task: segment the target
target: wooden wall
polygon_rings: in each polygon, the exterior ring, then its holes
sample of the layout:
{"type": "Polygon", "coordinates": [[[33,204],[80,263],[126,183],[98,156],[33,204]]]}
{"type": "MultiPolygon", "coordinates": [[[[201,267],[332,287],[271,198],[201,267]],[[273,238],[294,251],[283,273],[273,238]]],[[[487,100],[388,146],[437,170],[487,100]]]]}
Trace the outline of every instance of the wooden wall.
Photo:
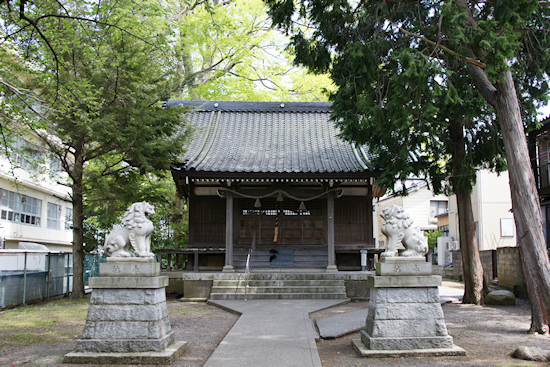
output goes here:
{"type": "Polygon", "coordinates": [[[225,216],[226,200],[219,197],[214,197],[203,196],[199,197],[191,197],[189,200],[189,243],[188,247],[196,248],[213,247],[225,247],[225,216]]]}
{"type": "MultiPolygon", "coordinates": [[[[326,198],[305,202],[306,211],[299,211],[300,202],[286,198],[281,202],[283,214],[276,215],[278,208],[275,198],[261,199],[261,211],[254,207],[254,199],[236,198],[234,202],[234,219],[235,246],[250,246],[255,232],[257,247],[274,245],[292,247],[300,246],[311,247],[325,247],[327,243],[326,233],[327,219],[326,198]],[[279,243],[273,242],[275,224],[278,216],[280,239],[279,243]]],[[[335,198],[335,245],[336,251],[374,247],[373,236],[373,213],[371,197],[354,197],[335,198]]],[[[225,247],[225,199],[218,197],[201,196],[189,198],[189,247],[225,247]]]]}
{"type": "Polygon", "coordinates": [[[373,233],[373,214],[372,199],[369,197],[342,197],[335,200],[335,251],[347,249],[355,249],[374,248],[373,233]]]}

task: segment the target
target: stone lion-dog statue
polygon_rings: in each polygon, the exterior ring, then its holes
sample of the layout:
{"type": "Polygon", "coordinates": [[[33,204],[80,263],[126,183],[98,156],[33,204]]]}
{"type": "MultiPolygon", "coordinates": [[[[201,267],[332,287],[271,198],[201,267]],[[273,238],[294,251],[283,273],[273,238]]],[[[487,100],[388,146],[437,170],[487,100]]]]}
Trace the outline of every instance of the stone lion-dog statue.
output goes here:
{"type": "Polygon", "coordinates": [[[130,251],[132,247],[138,256],[148,258],[154,257],[154,255],[150,250],[151,235],[153,231],[153,224],[148,216],[155,213],[153,206],[146,202],[133,203],[125,212],[122,221],[122,225],[114,225],[111,231],[106,237],[104,245],[105,255],[112,257],[133,257],[136,255],[130,251]]]}
{"type": "Polygon", "coordinates": [[[412,227],[413,221],[401,206],[392,205],[382,210],[380,215],[385,221],[381,228],[382,233],[387,236],[387,243],[385,251],[381,255],[381,257],[390,257],[397,256],[398,248],[401,243],[404,245],[405,249],[400,256],[413,257],[425,256],[428,252],[427,238],[423,234],[418,227],[412,227]]]}

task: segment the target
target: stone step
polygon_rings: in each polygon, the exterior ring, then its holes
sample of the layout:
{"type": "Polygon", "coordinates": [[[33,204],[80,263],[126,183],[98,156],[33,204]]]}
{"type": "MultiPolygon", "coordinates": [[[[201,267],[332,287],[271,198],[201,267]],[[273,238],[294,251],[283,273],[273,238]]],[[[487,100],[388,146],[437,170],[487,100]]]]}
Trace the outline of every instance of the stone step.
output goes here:
{"type": "MultiPolygon", "coordinates": [[[[247,286],[247,293],[261,294],[272,293],[282,293],[297,294],[301,293],[308,294],[313,294],[338,293],[345,294],[345,286],[314,287],[301,286],[297,287],[290,287],[286,286],[278,287],[261,287],[247,286]]],[[[212,286],[212,293],[223,293],[234,294],[245,293],[245,287],[228,287],[212,286]]]]}
{"type": "MultiPolygon", "coordinates": [[[[336,293],[324,293],[320,294],[314,293],[269,293],[253,294],[247,293],[246,300],[255,300],[284,299],[288,300],[305,299],[347,299],[346,294],[336,293]]],[[[245,300],[245,294],[243,293],[236,294],[218,293],[211,293],[210,300],[245,300]]]]}
{"type": "MultiPolygon", "coordinates": [[[[248,299],[347,299],[346,294],[345,281],[341,279],[335,279],[329,275],[327,280],[327,274],[294,274],[280,273],[268,274],[263,273],[259,274],[250,274],[246,291],[249,296],[248,299]]],[[[246,277],[241,275],[240,277],[233,279],[220,279],[214,280],[210,299],[215,300],[235,300],[244,299],[246,277]]]]}
{"type": "MultiPolygon", "coordinates": [[[[311,280],[281,279],[271,279],[267,280],[261,279],[252,279],[254,278],[248,280],[248,285],[258,287],[280,287],[287,286],[291,287],[304,286],[339,286],[343,285],[342,280],[331,280],[315,279],[311,280]]],[[[237,280],[217,280],[214,282],[214,286],[222,286],[226,287],[237,286],[241,286],[245,284],[246,279],[241,279],[237,280]]]]}
{"type": "MultiPolygon", "coordinates": [[[[249,280],[342,280],[342,275],[337,272],[333,273],[319,272],[290,272],[274,271],[268,272],[258,268],[255,273],[254,270],[249,276],[249,280]]],[[[247,276],[243,273],[225,273],[220,275],[216,280],[240,280],[244,281],[247,276]]]]}

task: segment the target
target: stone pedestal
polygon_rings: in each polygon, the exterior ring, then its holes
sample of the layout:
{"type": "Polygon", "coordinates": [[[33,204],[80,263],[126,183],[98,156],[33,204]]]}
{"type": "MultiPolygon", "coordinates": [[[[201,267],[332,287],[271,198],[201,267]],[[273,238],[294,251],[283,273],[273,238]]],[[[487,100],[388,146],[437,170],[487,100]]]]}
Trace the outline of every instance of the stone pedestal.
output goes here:
{"type": "Polygon", "coordinates": [[[100,276],[89,281],[92,292],[87,319],[82,336],[76,343],[75,351],[64,356],[64,363],[130,364],[170,364],[182,354],[186,346],[186,342],[176,342],[169,322],[166,304],[165,288],[168,284],[168,277],[160,276],[160,263],[154,263],[152,259],[131,258],[127,260],[118,258],[108,258],[108,262],[100,265],[100,276]]]}
{"type": "Polygon", "coordinates": [[[441,283],[441,277],[431,275],[431,264],[426,262],[424,258],[389,257],[382,259],[381,263],[376,264],[376,275],[369,276],[368,283],[371,288],[370,298],[365,328],[361,333],[361,339],[352,341],[353,346],[363,357],[381,357],[427,355],[465,355],[465,351],[453,344],[453,338],[448,335],[440,302],[438,287],[441,283]]]}

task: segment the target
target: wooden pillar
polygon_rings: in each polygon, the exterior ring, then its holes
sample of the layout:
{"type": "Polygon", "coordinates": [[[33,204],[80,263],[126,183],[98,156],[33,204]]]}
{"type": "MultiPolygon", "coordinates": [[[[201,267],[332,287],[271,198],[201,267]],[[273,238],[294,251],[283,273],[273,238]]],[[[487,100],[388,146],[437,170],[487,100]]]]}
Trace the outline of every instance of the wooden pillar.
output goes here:
{"type": "Polygon", "coordinates": [[[199,270],[199,258],[198,249],[194,249],[193,252],[193,257],[194,261],[193,270],[194,272],[198,272],[199,270]]]}
{"type": "Polygon", "coordinates": [[[334,224],[334,203],[335,193],[330,191],[327,198],[327,213],[328,217],[327,224],[327,239],[328,261],[327,272],[334,272],[338,271],[336,264],[336,259],[334,237],[335,239],[334,224]]]}
{"type": "Polygon", "coordinates": [[[232,192],[226,191],[226,225],[225,248],[225,265],[223,268],[223,272],[234,272],[233,259],[233,235],[234,231],[233,226],[233,208],[234,198],[232,192]]]}

